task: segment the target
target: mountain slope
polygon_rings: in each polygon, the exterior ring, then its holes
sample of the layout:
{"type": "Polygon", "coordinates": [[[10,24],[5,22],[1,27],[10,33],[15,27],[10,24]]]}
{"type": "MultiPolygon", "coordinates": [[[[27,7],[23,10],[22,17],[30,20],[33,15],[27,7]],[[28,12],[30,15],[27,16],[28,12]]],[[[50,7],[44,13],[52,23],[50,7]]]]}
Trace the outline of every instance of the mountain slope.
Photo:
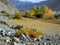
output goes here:
{"type": "Polygon", "coordinates": [[[30,10],[34,7],[32,6],[38,5],[36,6],[42,5],[46,5],[50,8],[55,11],[60,11],[60,0],[49,0],[38,3],[25,2],[24,2],[17,0],[10,0],[12,3],[16,5],[19,10],[30,10]]]}
{"type": "Polygon", "coordinates": [[[14,14],[14,11],[17,10],[13,4],[12,4],[7,0],[0,0],[0,11],[5,11],[9,13],[10,14],[14,14]]]}
{"type": "Polygon", "coordinates": [[[25,2],[17,0],[10,0],[10,2],[11,2],[16,5],[16,6],[19,10],[23,10],[27,8],[29,9],[28,6],[31,8],[31,4],[32,5],[34,4],[31,2],[25,2]]]}
{"type": "Polygon", "coordinates": [[[56,11],[60,11],[60,0],[48,0],[44,2],[39,3],[45,5],[46,5],[52,9],[52,10],[56,11]]]}

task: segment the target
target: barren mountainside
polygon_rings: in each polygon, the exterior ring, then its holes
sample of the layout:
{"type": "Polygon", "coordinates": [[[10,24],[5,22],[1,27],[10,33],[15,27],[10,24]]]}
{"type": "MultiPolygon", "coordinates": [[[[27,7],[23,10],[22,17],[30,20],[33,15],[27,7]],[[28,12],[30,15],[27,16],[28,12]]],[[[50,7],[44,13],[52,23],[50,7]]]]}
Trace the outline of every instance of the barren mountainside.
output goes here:
{"type": "Polygon", "coordinates": [[[9,13],[10,14],[14,14],[14,11],[17,10],[14,5],[7,0],[0,0],[0,11],[5,11],[9,13]]]}

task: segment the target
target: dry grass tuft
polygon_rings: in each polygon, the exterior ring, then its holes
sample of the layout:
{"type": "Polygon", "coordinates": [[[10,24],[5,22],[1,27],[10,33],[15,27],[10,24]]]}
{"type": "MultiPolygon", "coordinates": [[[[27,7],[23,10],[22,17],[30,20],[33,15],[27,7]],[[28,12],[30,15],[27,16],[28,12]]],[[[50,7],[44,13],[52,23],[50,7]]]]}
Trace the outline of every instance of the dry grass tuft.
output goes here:
{"type": "Polygon", "coordinates": [[[36,38],[45,34],[43,31],[38,30],[30,28],[22,28],[21,30],[17,30],[16,35],[18,36],[22,34],[28,35],[34,38],[36,38]]]}

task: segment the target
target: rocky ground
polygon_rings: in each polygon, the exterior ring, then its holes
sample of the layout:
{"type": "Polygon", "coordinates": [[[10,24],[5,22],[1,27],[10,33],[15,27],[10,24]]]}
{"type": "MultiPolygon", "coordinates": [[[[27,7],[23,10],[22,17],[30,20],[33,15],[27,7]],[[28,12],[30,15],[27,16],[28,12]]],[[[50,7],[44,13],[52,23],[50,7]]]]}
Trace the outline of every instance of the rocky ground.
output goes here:
{"type": "Polygon", "coordinates": [[[3,15],[4,14],[0,14],[0,45],[60,45],[60,25],[47,22],[39,21],[41,20],[30,19],[24,18],[20,20],[12,19],[8,17],[3,15]],[[18,37],[15,35],[16,31],[16,26],[18,28],[17,26],[19,25],[19,28],[25,27],[30,27],[40,30],[44,31],[46,34],[44,36],[36,38],[31,37],[27,35],[22,34],[18,37]],[[22,26],[23,27],[21,27],[21,26],[22,26]]]}
{"type": "Polygon", "coordinates": [[[15,8],[16,7],[7,1],[9,0],[0,0],[0,45],[60,45],[60,22],[59,24],[51,23],[53,22],[49,23],[47,20],[46,22],[44,21],[34,19],[24,18],[20,20],[14,19],[11,18],[14,16],[15,11],[19,11],[15,8]],[[30,27],[36,29],[41,30],[46,33],[44,34],[46,35],[41,36],[37,38],[34,38],[28,35],[22,34],[18,36],[20,37],[16,36],[16,29],[20,28],[18,29],[22,28],[22,27],[26,28],[24,27],[30,27]],[[2,12],[2,13],[1,14],[1,12],[2,12]]]}

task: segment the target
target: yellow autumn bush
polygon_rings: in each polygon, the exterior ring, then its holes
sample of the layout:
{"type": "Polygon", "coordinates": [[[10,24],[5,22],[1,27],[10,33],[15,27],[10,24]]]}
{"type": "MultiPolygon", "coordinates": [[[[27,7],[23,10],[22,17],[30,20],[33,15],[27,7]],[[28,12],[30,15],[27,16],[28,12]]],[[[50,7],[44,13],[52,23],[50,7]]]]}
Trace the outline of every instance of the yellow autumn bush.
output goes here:
{"type": "Polygon", "coordinates": [[[23,29],[17,30],[16,35],[18,36],[22,34],[28,35],[32,37],[36,38],[45,34],[43,31],[30,28],[21,28],[23,29]]]}
{"type": "Polygon", "coordinates": [[[22,16],[20,12],[15,12],[15,16],[12,18],[17,19],[22,19],[22,16]]]}
{"type": "Polygon", "coordinates": [[[29,15],[31,17],[32,17],[36,14],[34,10],[32,10],[29,15]]]}

